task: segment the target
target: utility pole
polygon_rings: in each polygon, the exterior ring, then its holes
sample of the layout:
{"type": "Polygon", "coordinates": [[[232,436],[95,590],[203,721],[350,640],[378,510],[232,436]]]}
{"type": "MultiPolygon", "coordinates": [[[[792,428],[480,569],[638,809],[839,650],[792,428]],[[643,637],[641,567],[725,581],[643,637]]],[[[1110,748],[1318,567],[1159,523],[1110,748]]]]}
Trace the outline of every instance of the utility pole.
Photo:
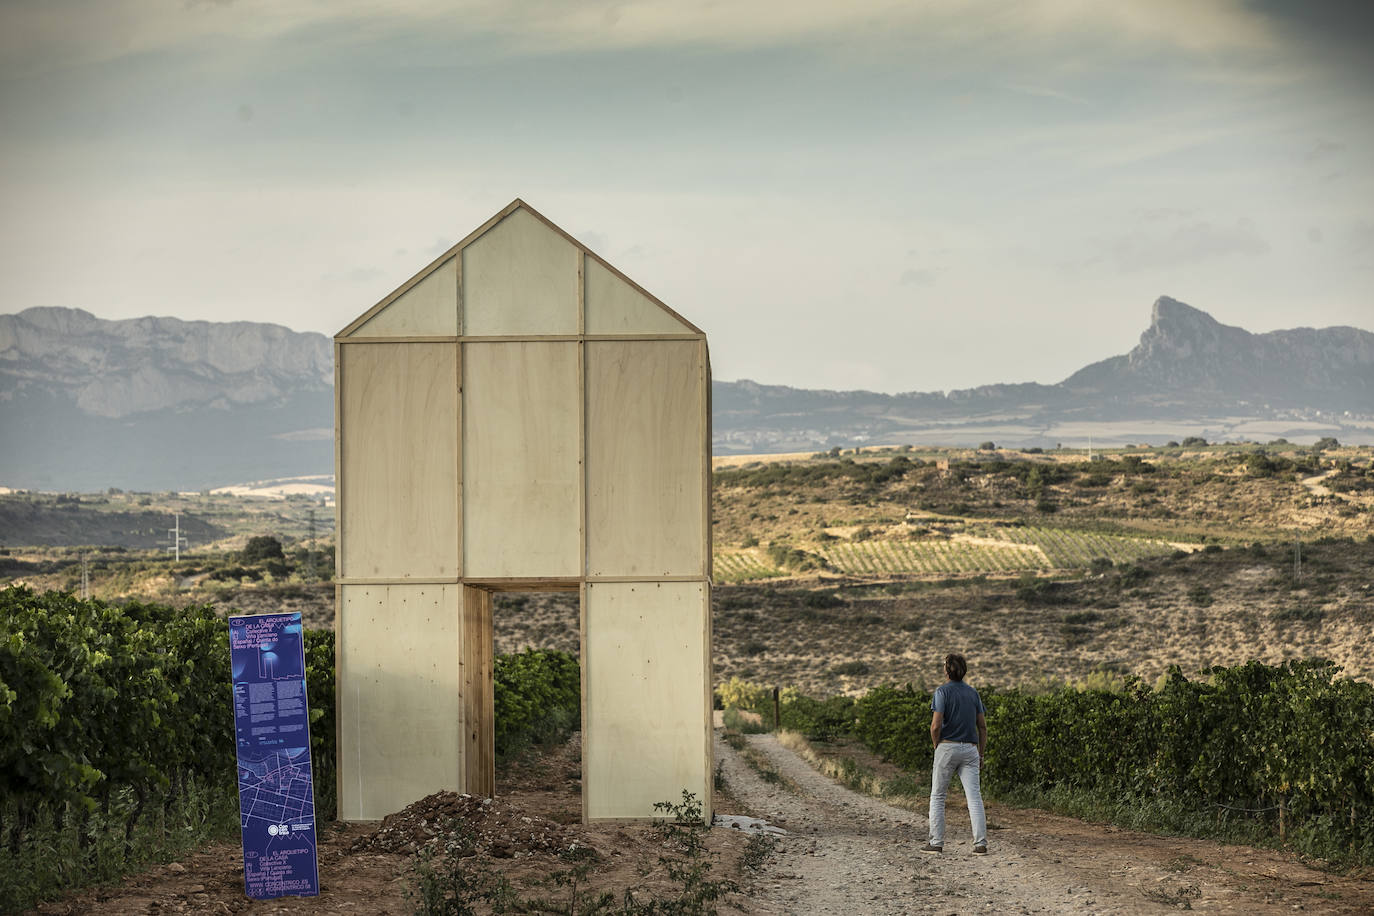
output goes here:
{"type": "Polygon", "coordinates": [[[306,563],[308,580],[315,581],[316,575],[314,557],[315,526],[316,518],[315,508],[312,504],[308,512],[308,538],[306,542],[306,563]]]}
{"type": "Polygon", "coordinates": [[[166,549],[174,554],[175,561],[179,563],[180,557],[180,551],[183,545],[187,543],[187,537],[180,535],[179,520],[179,513],[174,513],[174,520],[175,527],[168,530],[168,534],[172,541],[172,545],[166,549]]]}

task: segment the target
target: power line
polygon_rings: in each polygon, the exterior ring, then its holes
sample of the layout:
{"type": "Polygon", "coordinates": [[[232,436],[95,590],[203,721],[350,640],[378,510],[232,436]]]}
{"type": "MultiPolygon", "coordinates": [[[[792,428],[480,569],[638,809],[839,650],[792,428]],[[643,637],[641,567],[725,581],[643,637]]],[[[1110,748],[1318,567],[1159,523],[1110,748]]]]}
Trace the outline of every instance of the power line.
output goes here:
{"type": "Polygon", "coordinates": [[[168,552],[174,553],[174,558],[177,563],[180,559],[180,552],[183,545],[190,547],[187,538],[180,533],[179,517],[179,513],[174,513],[174,524],[176,526],[172,529],[167,529],[168,535],[172,542],[172,546],[166,548],[168,552]]]}

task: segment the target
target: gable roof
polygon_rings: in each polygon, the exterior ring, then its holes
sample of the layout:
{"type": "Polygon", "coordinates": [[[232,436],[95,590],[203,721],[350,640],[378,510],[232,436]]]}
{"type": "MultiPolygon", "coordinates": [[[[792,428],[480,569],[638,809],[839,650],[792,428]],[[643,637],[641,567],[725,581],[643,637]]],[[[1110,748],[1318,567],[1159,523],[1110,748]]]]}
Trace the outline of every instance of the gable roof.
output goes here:
{"type": "MultiPolygon", "coordinates": [[[[407,327],[406,317],[398,315],[388,323],[384,312],[405,300],[422,302],[447,282],[447,276],[452,273],[455,291],[462,280],[457,268],[461,264],[463,252],[498,226],[505,219],[518,211],[523,211],[573,246],[587,262],[583,283],[597,283],[609,296],[621,299],[642,297],[650,308],[661,313],[659,319],[680,325],[682,335],[704,335],[701,330],[524,201],[518,197],[467,236],[442,254],[387,296],[337,333],[335,337],[371,336],[357,333],[371,322],[376,329],[385,322],[393,332],[407,327]]],[[[455,336],[458,332],[458,316],[455,308],[453,329],[446,334],[433,331],[421,332],[415,336],[455,336]]]]}

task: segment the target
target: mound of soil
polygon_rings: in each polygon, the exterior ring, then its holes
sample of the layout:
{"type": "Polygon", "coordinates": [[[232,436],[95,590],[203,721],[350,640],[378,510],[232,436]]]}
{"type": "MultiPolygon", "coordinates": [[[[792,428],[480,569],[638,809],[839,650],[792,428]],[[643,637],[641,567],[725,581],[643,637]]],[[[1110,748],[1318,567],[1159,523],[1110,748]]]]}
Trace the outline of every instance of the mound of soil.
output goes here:
{"type": "Polygon", "coordinates": [[[354,840],[349,852],[379,852],[412,854],[445,841],[447,851],[465,857],[479,854],[497,858],[508,858],[535,853],[556,852],[567,848],[570,841],[567,828],[503,797],[489,798],[451,792],[439,792],[418,800],[400,811],[387,816],[375,830],[354,840]]]}

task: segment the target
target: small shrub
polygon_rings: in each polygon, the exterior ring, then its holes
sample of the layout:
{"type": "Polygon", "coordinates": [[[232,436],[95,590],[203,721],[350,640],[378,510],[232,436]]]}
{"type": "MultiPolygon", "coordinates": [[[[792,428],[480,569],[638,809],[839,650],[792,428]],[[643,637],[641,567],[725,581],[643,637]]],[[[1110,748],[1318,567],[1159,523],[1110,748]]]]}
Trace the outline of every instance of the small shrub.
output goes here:
{"type": "Polygon", "coordinates": [[[839,597],[835,591],[813,591],[806,594],[802,597],[802,602],[806,607],[818,609],[831,609],[845,606],[845,601],[839,597]]]}
{"type": "Polygon", "coordinates": [[[871,674],[871,668],[867,663],[860,660],[854,660],[835,665],[830,669],[833,674],[845,676],[861,676],[871,674]]]}
{"type": "Polygon", "coordinates": [[[241,563],[253,563],[270,560],[284,560],[285,556],[281,542],[277,538],[270,536],[255,536],[250,538],[240,553],[241,563]]]}
{"type": "Polygon", "coordinates": [[[766,702],[771,701],[771,690],[763,685],[752,683],[735,676],[717,687],[715,693],[719,698],[723,709],[735,708],[756,711],[762,709],[766,702]]]}
{"type": "Polygon", "coordinates": [[[770,560],[779,568],[790,569],[800,572],[830,570],[831,566],[823,557],[798,548],[775,544],[768,547],[767,552],[770,560]]]}
{"type": "Polygon", "coordinates": [[[771,728],[756,714],[748,714],[736,708],[729,708],[723,712],[723,721],[725,728],[740,734],[760,734],[768,732],[771,728]]]}
{"type": "Polygon", "coordinates": [[[773,852],[778,842],[775,837],[764,833],[758,833],[751,837],[746,845],[740,861],[741,868],[756,870],[762,867],[773,852]]]}
{"type": "Polygon", "coordinates": [[[1063,589],[1060,584],[1050,579],[1039,579],[1032,574],[1028,573],[1023,575],[1016,590],[1016,597],[1027,605],[1062,604],[1069,604],[1074,603],[1063,589]]]}
{"type": "Polygon", "coordinates": [[[1304,622],[1317,622],[1323,619],[1324,613],[1321,609],[1309,606],[1292,606],[1275,610],[1271,616],[1275,621],[1304,622]]]}

